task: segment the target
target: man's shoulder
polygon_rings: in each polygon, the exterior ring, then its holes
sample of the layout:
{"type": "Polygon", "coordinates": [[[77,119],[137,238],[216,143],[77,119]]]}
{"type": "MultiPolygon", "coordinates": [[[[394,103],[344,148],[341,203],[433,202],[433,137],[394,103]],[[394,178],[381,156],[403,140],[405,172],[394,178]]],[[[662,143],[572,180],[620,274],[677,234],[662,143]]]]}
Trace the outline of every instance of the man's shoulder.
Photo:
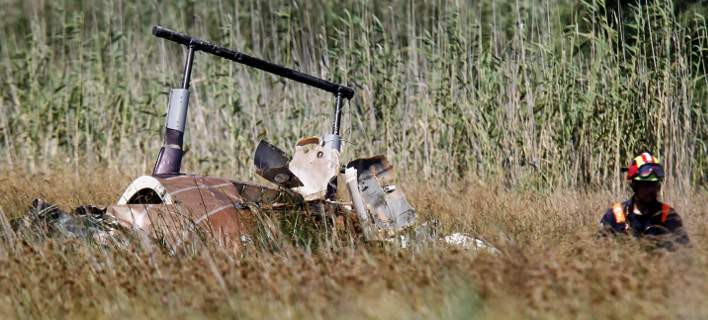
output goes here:
{"type": "Polygon", "coordinates": [[[663,221],[666,221],[667,219],[674,218],[678,218],[679,216],[678,212],[676,211],[674,207],[669,204],[665,202],[660,202],[660,208],[661,208],[658,215],[660,215],[661,216],[663,221]]]}
{"type": "Polygon", "coordinates": [[[659,202],[660,206],[661,206],[661,210],[674,211],[676,210],[668,203],[666,202],[659,202]]]}
{"type": "Polygon", "coordinates": [[[613,202],[607,210],[605,211],[605,215],[609,214],[613,214],[613,212],[617,212],[616,211],[621,209],[626,215],[627,211],[632,205],[632,199],[628,199],[620,202],[613,202]]]}
{"type": "Polygon", "coordinates": [[[631,199],[620,202],[616,202],[612,203],[610,207],[606,210],[601,219],[601,223],[605,223],[614,226],[624,222],[626,213],[628,209],[631,205],[631,199]]]}

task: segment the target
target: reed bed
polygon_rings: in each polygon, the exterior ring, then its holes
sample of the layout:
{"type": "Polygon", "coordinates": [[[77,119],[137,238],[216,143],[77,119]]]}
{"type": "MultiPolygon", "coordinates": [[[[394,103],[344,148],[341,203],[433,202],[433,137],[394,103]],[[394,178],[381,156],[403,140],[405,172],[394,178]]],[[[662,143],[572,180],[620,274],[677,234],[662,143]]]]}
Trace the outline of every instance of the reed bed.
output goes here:
{"type": "MultiPolygon", "coordinates": [[[[543,188],[599,186],[622,190],[620,170],[631,156],[648,150],[664,158],[672,179],[685,189],[706,183],[706,104],[708,100],[706,7],[691,1],[656,1],[642,6],[613,1],[415,1],[233,1],[179,2],[170,6],[154,1],[5,1],[0,24],[3,36],[0,54],[0,128],[1,164],[34,170],[53,168],[67,169],[93,165],[135,174],[149,172],[159,148],[169,88],[179,84],[185,51],[179,46],[151,36],[150,27],[159,24],[355,88],[358,94],[345,108],[345,158],[385,153],[406,175],[451,182],[470,175],[520,188],[543,188]]],[[[298,137],[328,132],[334,103],[331,95],[201,53],[196,59],[186,145],[188,149],[184,170],[248,178],[254,175],[250,158],[257,140],[264,138],[288,150],[298,137]]]]}

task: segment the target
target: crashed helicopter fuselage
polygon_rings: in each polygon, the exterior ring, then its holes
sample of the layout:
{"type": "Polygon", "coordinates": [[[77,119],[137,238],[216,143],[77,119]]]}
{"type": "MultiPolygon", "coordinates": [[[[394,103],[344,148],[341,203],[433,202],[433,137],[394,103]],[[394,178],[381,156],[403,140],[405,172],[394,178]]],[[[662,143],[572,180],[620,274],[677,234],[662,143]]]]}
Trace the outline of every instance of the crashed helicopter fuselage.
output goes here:
{"type": "Polygon", "coordinates": [[[106,207],[106,213],[125,227],[158,235],[173,247],[179,246],[195,227],[207,230],[211,236],[223,243],[238,247],[247,242],[254,227],[254,210],[274,211],[300,209],[312,203],[320,203],[331,212],[335,211],[357,218],[364,236],[367,240],[382,239],[415,224],[415,212],[399,189],[393,185],[392,167],[383,156],[354,160],[343,166],[340,161],[341,142],[340,127],[343,102],[354,97],[353,89],[259,59],[155,25],[153,35],[187,46],[188,52],[184,68],[182,87],[170,90],[165,129],[165,139],[157,159],[152,175],[139,177],[128,186],[116,204],[106,207]],[[204,52],[288,78],[329,92],[334,94],[334,117],[331,132],[323,137],[306,137],[298,141],[292,156],[265,141],[258,143],[254,158],[257,173],[278,187],[270,187],[219,178],[181,173],[183,138],[187,121],[190,79],[193,60],[197,52],[204,52]]]}
{"type": "MultiPolygon", "coordinates": [[[[71,235],[84,232],[80,227],[88,223],[74,221],[80,218],[90,222],[89,236],[102,242],[115,236],[118,229],[132,231],[158,240],[172,252],[195,237],[206,235],[220,244],[238,249],[251,242],[261,214],[270,214],[289,211],[304,214],[315,214],[332,218],[342,217],[355,222],[362,238],[368,241],[398,241],[404,245],[412,239],[403,232],[408,231],[417,239],[428,240],[437,239],[430,230],[432,224],[416,224],[416,211],[408,202],[400,189],[394,183],[393,167],[384,156],[355,159],[344,165],[340,157],[341,147],[340,125],[343,103],[354,96],[354,89],[281,66],[155,25],[152,31],[154,35],[186,46],[188,50],[181,87],[170,90],[163,145],[159,152],[152,174],[135,179],[125,190],[116,204],[103,207],[93,206],[78,207],[70,214],[62,212],[50,204],[39,199],[35,200],[29,214],[15,222],[12,226],[50,225],[50,229],[71,235]],[[305,137],[297,141],[292,156],[264,140],[259,142],[254,154],[255,171],[275,186],[264,186],[221,178],[182,173],[183,141],[187,121],[191,72],[195,54],[204,52],[312,86],[334,94],[334,113],[331,132],[321,137],[305,137]]],[[[451,244],[496,252],[494,248],[478,239],[457,233],[438,239],[451,244]]]]}

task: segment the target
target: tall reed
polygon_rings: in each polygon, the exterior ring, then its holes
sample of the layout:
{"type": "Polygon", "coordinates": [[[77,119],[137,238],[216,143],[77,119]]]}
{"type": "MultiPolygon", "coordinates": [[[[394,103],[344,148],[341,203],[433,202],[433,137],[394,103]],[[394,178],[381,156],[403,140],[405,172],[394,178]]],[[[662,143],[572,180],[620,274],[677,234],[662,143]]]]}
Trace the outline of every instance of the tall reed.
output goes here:
{"type": "MultiPolygon", "coordinates": [[[[149,172],[160,144],[169,87],[178,85],[185,51],[177,45],[150,36],[151,25],[159,24],[355,88],[358,94],[345,108],[345,158],[385,153],[408,178],[454,180],[466,176],[504,180],[507,185],[522,188],[547,188],[575,186],[611,186],[616,191],[622,186],[620,169],[632,155],[648,150],[663,157],[672,181],[682,186],[705,185],[708,162],[706,117],[708,94],[707,62],[708,38],[704,8],[661,0],[648,5],[619,7],[601,0],[585,0],[578,3],[558,0],[452,1],[245,1],[237,0],[183,1],[169,6],[156,1],[7,1],[0,13],[2,40],[0,46],[0,164],[37,170],[51,168],[76,168],[87,165],[105,166],[134,174],[149,172]]],[[[246,178],[253,176],[251,157],[256,142],[263,137],[284,148],[291,148],[299,136],[325,133],[329,128],[334,100],[328,94],[201,53],[195,59],[185,170],[246,178]]]]}

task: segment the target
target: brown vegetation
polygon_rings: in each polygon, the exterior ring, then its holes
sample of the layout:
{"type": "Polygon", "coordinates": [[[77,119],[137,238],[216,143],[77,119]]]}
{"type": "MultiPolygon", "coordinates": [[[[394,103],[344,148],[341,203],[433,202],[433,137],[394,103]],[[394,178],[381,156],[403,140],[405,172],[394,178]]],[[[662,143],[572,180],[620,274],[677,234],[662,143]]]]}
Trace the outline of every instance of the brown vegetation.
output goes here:
{"type": "MultiPolygon", "coordinates": [[[[278,250],[249,249],[238,254],[203,242],[197,250],[170,255],[158,248],[137,246],[122,249],[63,239],[34,241],[3,228],[0,246],[0,315],[4,317],[143,318],[167,317],[316,318],[546,318],[700,318],[708,316],[705,300],[708,296],[708,260],[706,192],[677,195],[669,185],[664,195],[684,216],[694,247],[671,253],[649,250],[638,241],[596,239],[595,234],[600,214],[617,197],[608,193],[564,191],[547,193],[516,192],[470,179],[451,188],[413,183],[405,188],[422,217],[439,219],[445,230],[465,231],[485,238],[503,250],[501,255],[474,254],[435,243],[411,250],[345,241],[326,247],[280,246],[278,250]]],[[[125,174],[84,170],[74,173],[27,174],[4,171],[0,176],[0,205],[3,221],[23,213],[33,196],[41,196],[66,208],[87,203],[113,203],[130,178],[125,174]]]]}
{"type": "MultiPolygon", "coordinates": [[[[90,318],[417,318],[708,318],[708,218],[707,169],[708,30],[704,5],[664,0],[613,8],[619,2],[602,0],[388,1],[207,0],[169,3],[158,1],[36,1],[0,0],[0,318],[90,318]],[[7,229],[8,219],[23,214],[34,197],[42,197],[66,209],[83,204],[112,204],[134,176],[148,172],[160,146],[168,88],[178,81],[184,56],[178,47],[148,34],[155,22],[293,68],[352,86],[358,93],[346,107],[344,159],[385,153],[409,183],[403,187],[422,218],[437,218],[445,231],[465,231],[490,241],[502,251],[502,255],[474,254],[436,244],[408,250],[367,244],[344,237],[323,247],[283,237],[277,245],[235,253],[207,243],[194,243],[193,250],[171,255],[156,247],[137,245],[126,248],[105,247],[72,239],[36,240],[33,234],[16,234],[7,229]],[[611,202],[625,197],[620,169],[631,156],[649,150],[663,159],[669,174],[663,197],[683,216],[693,247],[673,253],[650,251],[640,242],[595,238],[598,219],[611,202]]],[[[332,102],[328,95],[202,54],[195,59],[184,168],[189,172],[253,179],[252,150],[261,137],[287,150],[299,137],[328,131],[332,102]]]]}

